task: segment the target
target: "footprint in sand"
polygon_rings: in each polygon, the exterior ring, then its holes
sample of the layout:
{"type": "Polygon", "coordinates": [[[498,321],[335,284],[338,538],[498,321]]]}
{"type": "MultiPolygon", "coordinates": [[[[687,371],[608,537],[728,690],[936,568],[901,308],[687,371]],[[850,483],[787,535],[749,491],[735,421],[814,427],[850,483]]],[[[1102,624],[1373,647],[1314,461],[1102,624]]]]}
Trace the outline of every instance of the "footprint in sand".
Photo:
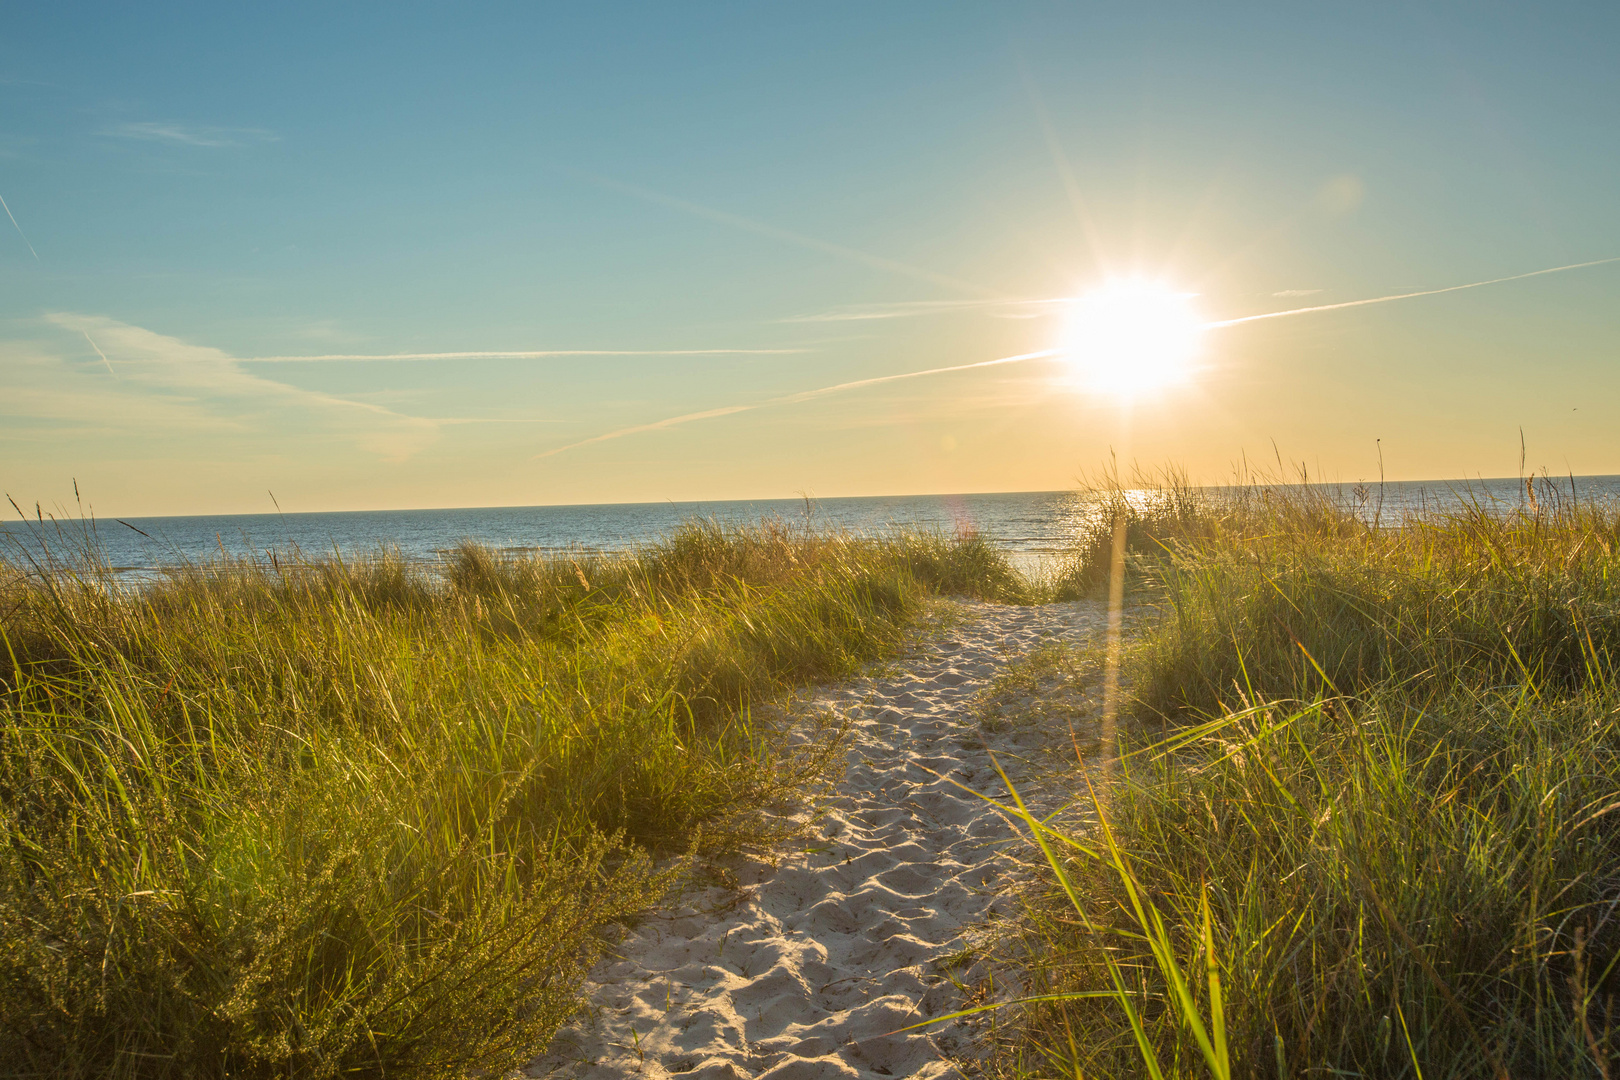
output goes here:
{"type": "Polygon", "coordinates": [[[1008,867],[1001,855],[1017,834],[999,813],[951,780],[992,795],[1006,794],[990,756],[1012,763],[1049,732],[981,730],[971,702],[1006,663],[1046,642],[1096,643],[1107,620],[1100,604],[1077,603],[1028,608],[964,602],[965,621],[908,659],[909,672],[818,690],[808,704],[850,716],[849,764],[817,826],[827,839],[775,862],[742,858],[735,869],[748,894],[727,909],[723,889],[700,893],[642,923],[591,974],[588,1009],[560,1032],[547,1054],[528,1067],[529,1076],[593,1080],[617,1077],[789,1080],[936,1078],[956,1071],[950,1055],[972,1055],[971,1029],[950,1024],[890,1034],[961,1006],[958,992],[937,963],[966,949],[965,933],[991,916],[1008,867]]]}

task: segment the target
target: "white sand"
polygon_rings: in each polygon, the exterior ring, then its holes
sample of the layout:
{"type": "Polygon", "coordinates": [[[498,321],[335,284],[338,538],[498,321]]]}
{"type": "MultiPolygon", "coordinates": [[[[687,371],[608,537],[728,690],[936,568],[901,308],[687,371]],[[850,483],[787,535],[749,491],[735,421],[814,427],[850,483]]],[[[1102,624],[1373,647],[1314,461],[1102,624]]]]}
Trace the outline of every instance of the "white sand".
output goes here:
{"type": "Polygon", "coordinates": [[[772,856],[733,860],[743,891],[712,886],[642,921],[592,973],[587,1011],[559,1033],[548,1054],[529,1067],[529,1075],[592,1080],[626,1076],[819,1080],[823,1078],[933,1078],[956,1073],[949,1056],[975,1056],[971,1026],[952,1021],[897,1035],[889,1032],[964,1006],[941,961],[960,953],[992,914],[1014,868],[1004,856],[1017,831],[991,806],[940,777],[950,777],[988,795],[1006,795],[989,759],[992,751],[1018,782],[1022,762],[1056,735],[1068,744],[1069,725],[1013,723],[998,732],[985,731],[971,700],[1007,663],[1047,640],[1098,644],[1106,620],[1100,604],[1080,603],[1027,608],[970,602],[961,606],[966,620],[925,640],[889,674],[812,692],[805,704],[851,717],[848,767],[807,838],[772,856]]]}

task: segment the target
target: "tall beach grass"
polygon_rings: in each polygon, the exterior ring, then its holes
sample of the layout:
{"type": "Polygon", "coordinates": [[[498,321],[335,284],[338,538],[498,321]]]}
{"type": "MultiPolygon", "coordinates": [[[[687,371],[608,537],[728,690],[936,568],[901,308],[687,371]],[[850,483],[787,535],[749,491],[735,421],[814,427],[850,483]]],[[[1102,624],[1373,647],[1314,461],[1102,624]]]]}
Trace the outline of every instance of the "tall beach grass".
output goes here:
{"type": "Polygon", "coordinates": [[[815,752],[781,753],[756,708],[800,682],[841,676],[893,648],[929,594],[951,591],[1017,600],[1021,585],[998,554],[977,538],[898,534],[880,539],[818,534],[769,523],[742,530],[695,523],[631,556],[510,560],[469,544],[434,571],[385,553],[349,560],[274,557],[176,568],[142,588],[122,587],[90,550],[56,556],[19,548],[0,571],[0,1072],[15,1076],[494,1076],[534,1055],[572,1011],[601,926],[644,909],[672,883],[653,858],[766,839],[760,806],[794,792],[820,765],[815,752]]]}
{"type": "MultiPolygon", "coordinates": [[[[1102,827],[1080,834],[1027,819],[1050,853],[1050,892],[1032,902],[1024,954],[1031,994],[1052,999],[1027,1005],[1022,1039],[1001,1062],[1015,1076],[1611,1077],[1620,1063],[1620,918],[1620,702],[1614,661],[1620,641],[1620,510],[1561,497],[1550,482],[1522,506],[1470,505],[1388,521],[1319,489],[1260,483],[1204,493],[1171,479],[1154,490],[1114,490],[1113,507],[1128,523],[1130,592],[1156,607],[1123,660],[1132,709],[1108,791],[1076,793],[1101,811],[1102,827]]],[[[1098,538],[1075,556],[1075,577],[1106,578],[1106,544],[1098,538]]]]}

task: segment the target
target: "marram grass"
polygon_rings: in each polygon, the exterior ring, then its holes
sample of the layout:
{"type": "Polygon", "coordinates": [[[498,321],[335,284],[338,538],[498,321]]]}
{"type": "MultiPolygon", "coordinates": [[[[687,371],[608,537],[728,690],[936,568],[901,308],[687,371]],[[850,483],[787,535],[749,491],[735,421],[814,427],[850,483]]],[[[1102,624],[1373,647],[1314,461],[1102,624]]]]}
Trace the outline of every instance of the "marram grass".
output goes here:
{"type": "Polygon", "coordinates": [[[792,792],[821,765],[814,753],[780,756],[752,709],[798,682],[842,676],[891,649],[927,594],[949,590],[1019,600],[1022,586],[994,550],[974,538],[825,536],[769,524],[737,531],[693,523],[663,542],[627,557],[508,560],[469,544],[435,574],[393,558],[248,561],[179,568],[142,589],[119,588],[90,551],[62,561],[21,549],[0,571],[0,1072],[8,1076],[287,1077],[496,1075],[535,1054],[573,1010],[603,924],[632,917],[672,884],[650,857],[762,839],[758,807],[792,792]]]}
{"type": "MultiPolygon", "coordinates": [[[[1114,492],[1115,507],[1130,520],[1132,590],[1159,606],[1125,660],[1136,705],[1107,789],[1075,793],[1104,823],[1081,834],[1025,818],[1048,852],[1051,891],[1031,903],[1022,957],[1033,1001],[999,1064],[1010,1076],[1149,1076],[1612,1077],[1620,1066],[1620,696],[1614,678],[1620,631],[1620,512],[1541,494],[1536,504],[1379,520],[1310,490],[1261,485],[1205,494],[1175,483],[1156,491],[1114,492]]],[[[1076,570],[1102,581],[1095,553],[1081,552],[1076,570]]]]}
{"type": "MultiPolygon", "coordinates": [[[[1047,583],[1031,588],[980,542],[908,535],[883,540],[694,526],[631,558],[510,560],[467,546],[436,576],[387,557],[186,568],[144,591],[118,591],[91,564],[9,565],[0,571],[0,1069],[15,1075],[211,1076],[490,1075],[533,1054],[571,1011],[601,923],[630,917],[667,887],[648,855],[759,840],[757,807],[796,789],[819,765],[813,754],[783,759],[751,707],[799,681],[842,676],[891,647],[924,596],[943,590],[1022,600],[1095,594],[1106,582],[1113,525],[1106,514],[1047,583]]],[[[1017,1076],[1611,1077],[1619,1066],[1620,696],[1620,513],[1543,494],[1536,504],[1383,520],[1309,490],[1261,484],[1201,493],[1170,477],[1154,490],[1114,491],[1110,508],[1126,517],[1131,594],[1157,606],[1124,660],[1135,709],[1108,787],[1074,792],[1103,824],[1080,835],[1027,818],[1048,852],[1051,892],[1031,903],[1023,961],[1032,997],[998,1068],[1017,1076]]]]}

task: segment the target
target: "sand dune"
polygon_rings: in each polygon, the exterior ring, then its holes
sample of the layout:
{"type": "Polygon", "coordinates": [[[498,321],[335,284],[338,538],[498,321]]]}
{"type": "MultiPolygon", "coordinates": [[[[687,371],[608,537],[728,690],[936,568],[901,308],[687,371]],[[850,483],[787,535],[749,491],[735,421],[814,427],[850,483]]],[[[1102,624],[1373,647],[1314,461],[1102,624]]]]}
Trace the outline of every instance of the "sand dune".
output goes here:
{"type": "Polygon", "coordinates": [[[642,921],[592,973],[588,1007],[529,1069],[529,1075],[592,1080],[623,1076],[804,1080],[946,1076],[956,1072],[952,1057],[974,1057],[973,1026],[953,1022],[901,1034],[890,1032],[963,1006],[949,964],[996,909],[1013,867],[1004,855],[1018,834],[996,810],[952,783],[952,779],[989,795],[1005,795],[990,753],[1015,769],[1055,736],[1070,740],[1068,722],[986,724],[973,699],[1008,662],[1048,640],[1098,642],[1105,620],[1100,604],[1080,603],[1029,608],[963,603],[964,621],[928,638],[892,672],[807,694],[806,708],[834,710],[852,719],[848,764],[807,839],[786,850],[732,861],[742,889],[707,888],[642,921]]]}

